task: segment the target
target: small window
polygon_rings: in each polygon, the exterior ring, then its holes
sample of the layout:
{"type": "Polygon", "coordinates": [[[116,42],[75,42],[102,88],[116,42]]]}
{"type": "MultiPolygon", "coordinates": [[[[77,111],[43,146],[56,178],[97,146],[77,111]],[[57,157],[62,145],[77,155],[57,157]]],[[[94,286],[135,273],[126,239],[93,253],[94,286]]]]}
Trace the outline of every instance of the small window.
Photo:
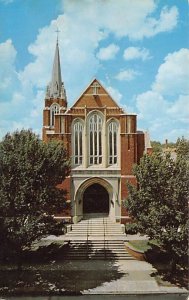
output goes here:
{"type": "Polygon", "coordinates": [[[64,125],[64,121],[63,117],[60,117],[60,133],[64,133],[65,131],[64,125]]]}
{"type": "Polygon", "coordinates": [[[130,150],[130,135],[128,135],[128,150],[130,150]]]}
{"type": "Polygon", "coordinates": [[[81,122],[77,121],[74,125],[74,164],[77,165],[81,165],[83,161],[83,147],[82,143],[83,137],[83,126],[81,122]]]}
{"type": "Polygon", "coordinates": [[[55,125],[55,115],[59,113],[59,105],[57,104],[53,104],[50,109],[50,126],[54,127],[55,125]]]}
{"type": "Polygon", "coordinates": [[[108,160],[109,165],[116,164],[117,164],[117,137],[118,127],[117,123],[113,121],[113,122],[110,123],[108,127],[108,145],[109,153],[108,160]]]}

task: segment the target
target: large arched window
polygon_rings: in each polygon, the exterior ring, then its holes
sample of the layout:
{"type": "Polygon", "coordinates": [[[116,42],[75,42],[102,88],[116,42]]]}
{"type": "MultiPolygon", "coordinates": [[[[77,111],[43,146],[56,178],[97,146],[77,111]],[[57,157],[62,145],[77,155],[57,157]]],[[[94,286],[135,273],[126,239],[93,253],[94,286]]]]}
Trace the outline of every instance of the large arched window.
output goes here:
{"type": "Polygon", "coordinates": [[[96,113],[92,115],[89,120],[89,164],[92,165],[101,164],[102,162],[102,118],[96,113]]]}
{"type": "Polygon", "coordinates": [[[54,103],[56,104],[52,104],[50,108],[50,126],[54,127],[55,123],[55,114],[59,113],[59,109],[60,109],[58,104],[54,103]]]}
{"type": "Polygon", "coordinates": [[[83,135],[83,126],[81,122],[79,121],[77,121],[74,125],[74,139],[73,143],[74,151],[74,163],[75,165],[79,165],[82,164],[83,158],[83,149],[82,145],[83,135]]]}
{"type": "Polygon", "coordinates": [[[108,126],[108,150],[109,148],[108,163],[109,165],[116,164],[117,164],[117,138],[118,126],[116,122],[114,121],[112,121],[108,126]]]}

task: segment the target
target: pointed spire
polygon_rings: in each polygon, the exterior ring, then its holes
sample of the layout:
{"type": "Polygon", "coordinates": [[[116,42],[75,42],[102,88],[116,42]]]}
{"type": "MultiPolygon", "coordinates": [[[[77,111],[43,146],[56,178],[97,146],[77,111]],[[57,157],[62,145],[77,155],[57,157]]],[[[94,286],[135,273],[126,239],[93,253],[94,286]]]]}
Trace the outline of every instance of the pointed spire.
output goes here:
{"type": "Polygon", "coordinates": [[[59,98],[65,100],[65,105],[67,105],[67,101],[66,92],[64,87],[64,83],[62,82],[61,73],[60,59],[59,50],[58,37],[58,33],[59,31],[57,29],[57,39],[55,53],[53,66],[52,75],[51,81],[47,87],[46,94],[46,99],[50,99],[51,98],[55,99],[59,98]]]}
{"type": "Polygon", "coordinates": [[[54,98],[59,97],[60,97],[61,93],[62,82],[61,75],[60,58],[59,53],[59,49],[58,40],[57,40],[55,53],[53,67],[52,73],[52,77],[50,85],[50,96],[54,98]]]}

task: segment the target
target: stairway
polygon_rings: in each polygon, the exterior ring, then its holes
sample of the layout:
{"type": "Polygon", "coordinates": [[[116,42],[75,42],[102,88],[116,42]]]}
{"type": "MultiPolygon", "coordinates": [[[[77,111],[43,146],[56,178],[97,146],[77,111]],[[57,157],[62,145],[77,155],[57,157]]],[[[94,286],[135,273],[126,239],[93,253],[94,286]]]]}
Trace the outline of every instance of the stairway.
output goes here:
{"type": "Polygon", "coordinates": [[[114,223],[107,217],[100,217],[98,218],[92,218],[85,220],[83,220],[77,224],[72,224],[72,231],[71,231],[65,235],[65,240],[67,242],[64,248],[64,252],[63,254],[65,259],[76,259],[80,260],[85,259],[112,260],[116,260],[120,259],[129,260],[133,259],[128,253],[125,248],[124,242],[125,238],[125,234],[122,233],[121,226],[122,225],[114,223]]]}

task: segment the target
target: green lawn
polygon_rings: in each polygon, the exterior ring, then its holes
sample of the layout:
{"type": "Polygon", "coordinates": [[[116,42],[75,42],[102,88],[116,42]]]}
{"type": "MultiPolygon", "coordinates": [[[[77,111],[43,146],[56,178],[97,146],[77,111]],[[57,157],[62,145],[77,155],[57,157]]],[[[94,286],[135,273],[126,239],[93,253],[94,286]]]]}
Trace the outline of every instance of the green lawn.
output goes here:
{"type": "Polygon", "coordinates": [[[149,242],[148,240],[131,240],[133,241],[129,241],[129,243],[131,246],[132,247],[142,252],[145,252],[153,247],[151,246],[154,245],[158,246],[157,241],[153,240],[149,242]]]}

